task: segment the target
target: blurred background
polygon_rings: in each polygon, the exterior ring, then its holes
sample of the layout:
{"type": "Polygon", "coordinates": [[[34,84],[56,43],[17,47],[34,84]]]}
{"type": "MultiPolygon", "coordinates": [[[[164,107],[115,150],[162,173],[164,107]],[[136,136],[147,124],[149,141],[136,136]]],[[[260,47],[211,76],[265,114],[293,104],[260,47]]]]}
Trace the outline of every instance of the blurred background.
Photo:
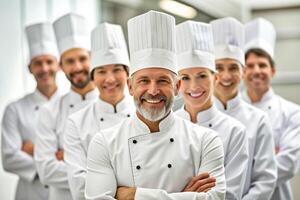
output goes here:
{"type": "MultiPolygon", "coordinates": [[[[2,120],[3,111],[7,104],[29,92],[33,91],[35,87],[35,83],[32,76],[28,73],[27,61],[28,49],[24,30],[24,26],[43,21],[48,21],[52,22],[59,17],[70,12],[74,12],[85,16],[89,21],[91,29],[101,22],[109,22],[122,25],[124,32],[127,38],[127,20],[132,17],[151,10],[163,11],[172,15],[176,18],[176,24],[189,19],[198,21],[207,22],[217,18],[229,16],[235,17],[242,22],[246,22],[257,17],[264,17],[273,23],[276,28],[277,34],[277,42],[275,52],[275,61],[277,69],[277,73],[273,83],[274,91],[287,99],[300,104],[300,64],[299,60],[300,52],[300,0],[197,0],[84,0],[0,0],[0,94],[0,119],[2,120]]],[[[0,160],[0,200],[13,200],[17,178],[15,175],[4,172],[0,160]]],[[[295,200],[300,200],[300,191],[296,189],[300,187],[300,174],[292,180],[293,189],[295,200]]],[[[61,71],[56,79],[63,90],[68,91],[69,85],[61,71]]]]}

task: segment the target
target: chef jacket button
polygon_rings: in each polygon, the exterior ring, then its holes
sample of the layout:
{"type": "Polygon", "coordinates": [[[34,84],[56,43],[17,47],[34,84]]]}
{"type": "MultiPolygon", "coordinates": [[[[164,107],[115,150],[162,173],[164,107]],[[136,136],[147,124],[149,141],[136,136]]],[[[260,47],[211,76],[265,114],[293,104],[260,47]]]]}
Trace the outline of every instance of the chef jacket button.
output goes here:
{"type": "Polygon", "coordinates": [[[170,164],[168,164],[168,168],[171,168],[173,166],[170,164]]]}
{"type": "Polygon", "coordinates": [[[142,169],[141,168],[140,165],[137,165],[136,168],[138,170],[142,169]]]}
{"type": "Polygon", "coordinates": [[[72,108],[75,106],[72,104],[70,104],[69,107],[72,108]]]}
{"type": "Polygon", "coordinates": [[[130,114],[127,114],[128,119],[130,116],[130,114]]]}
{"type": "Polygon", "coordinates": [[[137,140],[133,140],[133,143],[136,144],[137,142],[137,140]]]}
{"type": "Polygon", "coordinates": [[[104,119],[102,118],[100,118],[100,121],[104,121],[104,119]]]}
{"type": "Polygon", "coordinates": [[[271,110],[271,106],[268,106],[268,109],[271,110]]]}
{"type": "Polygon", "coordinates": [[[170,138],[170,142],[174,142],[174,139],[172,138],[170,138]]]}
{"type": "Polygon", "coordinates": [[[212,127],[212,124],[209,124],[209,127],[212,127]]]}
{"type": "Polygon", "coordinates": [[[39,110],[39,106],[36,106],[35,109],[36,111],[39,110]]]}
{"type": "Polygon", "coordinates": [[[50,187],[48,185],[44,185],[44,188],[48,189],[46,188],[50,187]]]}

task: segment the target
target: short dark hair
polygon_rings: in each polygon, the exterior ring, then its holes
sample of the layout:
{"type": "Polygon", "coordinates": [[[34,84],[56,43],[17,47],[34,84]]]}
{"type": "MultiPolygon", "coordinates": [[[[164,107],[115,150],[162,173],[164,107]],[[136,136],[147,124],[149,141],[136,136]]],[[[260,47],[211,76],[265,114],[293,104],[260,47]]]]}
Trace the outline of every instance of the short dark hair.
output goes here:
{"type": "MultiPolygon", "coordinates": [[[[127,75],[128,77],[129,75],[129,69],[126,65],[122,65],[127,75]]],[[[94,68],[90,73],[90,77],[93,82],[94,79],[94,72],[96,68],[94,68]]]]}
{"type": "Polygon", "coordinates": [[[269,63],[271,66],[272,67],[274,68],[275,67],[275,63],[271,56],[265,51],[259,48],[252,48],[254,49],[250,49],[246,52],[245,56],[245,60],[247,60],[250,54],[252,53],[259,57],[263,57],[268,59],[269,63]]]}

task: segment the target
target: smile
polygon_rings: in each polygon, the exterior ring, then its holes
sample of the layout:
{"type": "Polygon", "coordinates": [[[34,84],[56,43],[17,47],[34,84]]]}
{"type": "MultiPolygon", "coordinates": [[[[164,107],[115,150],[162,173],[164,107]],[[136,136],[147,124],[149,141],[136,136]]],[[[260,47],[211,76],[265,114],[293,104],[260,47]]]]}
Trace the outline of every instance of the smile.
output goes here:
{"type": "Polygon", "coordinates": [[[205,92],[203,91],[203,92],[193,93],[189,93],[187,94],[193,98],[198,98],[202,96],[205,92]]]}

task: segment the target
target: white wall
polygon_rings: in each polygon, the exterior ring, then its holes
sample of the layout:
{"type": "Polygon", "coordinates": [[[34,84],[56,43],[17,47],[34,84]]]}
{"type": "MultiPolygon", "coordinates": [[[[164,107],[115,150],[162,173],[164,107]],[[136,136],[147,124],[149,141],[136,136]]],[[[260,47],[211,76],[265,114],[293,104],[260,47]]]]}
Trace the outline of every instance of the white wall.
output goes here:
{"type": "MultiPolygon", "coordinates": [[[[92,28],[100,21],[99,16],[100,5],[98,0],[0,0],[0,23],[1,27],[0,36],[0,102],[0,118],[2,122],[2,117],[5,106],[10,102],[22,96],[26,93],[33,91],[35,87],[35,82],[29,73],[26,64],[28,52],[27,47],[27,42],[24,33],[24,27],[27,25],[47,20],[52,22],[57,18],[71,11],[82,15],[86,17],[90,23],[90,28],[92,28]]],[[[0,199],[7,200],[13,200],[17,181],[17,177],[15,175],[4,172],[2,166],[2,161],[0,158],[0,199]]],[[[58,75],[58,84],[65,90],[69,89],[69,84],[66,80],[63,73],[61,71],[58,75]]]]}

